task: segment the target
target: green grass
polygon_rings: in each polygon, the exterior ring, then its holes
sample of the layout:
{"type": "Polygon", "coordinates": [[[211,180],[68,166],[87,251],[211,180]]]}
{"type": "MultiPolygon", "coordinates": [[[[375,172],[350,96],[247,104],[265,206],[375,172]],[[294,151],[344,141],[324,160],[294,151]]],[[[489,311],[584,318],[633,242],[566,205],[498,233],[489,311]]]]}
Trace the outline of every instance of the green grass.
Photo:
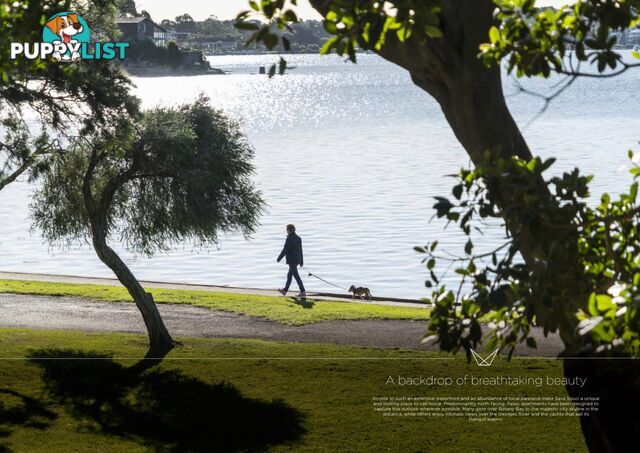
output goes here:
{"type": "MultiPolygon", "coordinates": [[[[262,317],[285,324],[300,325],[324,321],[337,320],[382,319],[401,319],[428,320],[430,309],[397,306],[371,305],[337,301],[311,300],[301,302],[289,297],[279,297],[217,292],[167,289],[148,287],[157,303],[187,304],[194,306],[227,311],[251,316],[262,317]]],[[[74,284],[17,280],[0,280],[0,293],[33,294],[38,295],[82,297],[100,301],[119,302],[130,302],[131,298],[123,287],[106,285],[74,284]]]]}
{"type": "Polygon", "coordinates": [[[368,451],[490,452],[497,451],[586,451],[576,418],[518,418],[487,424],[460,418],[406,418],[384,417],[371,411],[371,400],[373,396],[516,395],[566,395],[563,388],[510,387],[487,388],[397,387],[385,385],[388,376],[445,376],[483,375],[562,376],[561,361],[519,358],[509,362],[498,357],[491,368],[479,368],[458,357],[452,360],[436,353],[383,350],[339,346],[222,339],[181,339],[185,345],[172,351],[161,363],[143,371],[132,371],[135,359],[145,353],[146,338],[140,335],[57,332],[0,328],[0,358],[37,357],[57,358],[75,356],[76,360],[0,360],[0,450],[37,452],[78,451],[306,451],[313,452],[368,451]],[[77,360],[103,355],[104,360],[77,360]]]}

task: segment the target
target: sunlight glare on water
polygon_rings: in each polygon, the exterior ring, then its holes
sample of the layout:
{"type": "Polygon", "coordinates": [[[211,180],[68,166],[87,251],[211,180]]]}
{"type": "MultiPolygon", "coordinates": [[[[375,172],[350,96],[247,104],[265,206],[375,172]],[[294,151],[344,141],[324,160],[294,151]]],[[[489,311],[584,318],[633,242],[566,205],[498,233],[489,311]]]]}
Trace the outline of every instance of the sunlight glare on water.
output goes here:
{"type": "MultiPolygon", "coordinates": [[[[145,107],[176,105],[193,100],[202,92],[240,124],[255,148],[256,181],[269,206],[256,235],[248,242],[244,238],[222,236],[219,246],[196,250],[189,244],[177,244],[173,251],[150,259],[135,257],[117,247],[140,279],[267,288],[282,287],[286,268],[275,261],[284,240],[286,223],[296,223],[304,244],[307,269],[345,288],[352,284],[368,286],[374,295],[418,298],[429,294],[424,286],[425,272],[413,247],[436,239],[451,252],[460,252],[465,240],[452,226],[445,231],[443,221],[430,221],[434,195],[449,195],[453,180],[447,177],[469,162],[435,102],[411,83],[408,73],[372,55],[361,55],[357,66],[332,56],[298,55],[288,57],[289,66],[295,66],[287,75],[270,80],[257,74],[258,68],[278,61],[275,55],[211,57],[212,65],[230,72],[224,76],[135,78],[136,90],[145,107]]],[[[595,175],[593,194],[621,191],[628,182],[626,150],[636,148],[640,133],[640,105],[637,101],[640,73],[629,73],[611,80],[581,80],[554,102],[546,113],[523,132],[535,154],[559,157],[554,173],[576,167],[595,175]]],[[[64,250],[48,247],[36,233],[29,234],[28,204],[31,187],[21,181],[0,192],[1,270],[112,277],[87,245],[64,250]]],[[[521,95],[508,98],[515,117],[524,125],[541,107],[538,99],[521,95]]],[[[481,240],[486,248],[500,244],[501,233],[496,228],[481,240]]],[[[309,289],[336,290],[303,274],[309,289]]],[[[542,90],[554,81],[527,81],[529,87],[542,90]]],[[[514,91],[507,80],[506,92],[514,91]]]]}

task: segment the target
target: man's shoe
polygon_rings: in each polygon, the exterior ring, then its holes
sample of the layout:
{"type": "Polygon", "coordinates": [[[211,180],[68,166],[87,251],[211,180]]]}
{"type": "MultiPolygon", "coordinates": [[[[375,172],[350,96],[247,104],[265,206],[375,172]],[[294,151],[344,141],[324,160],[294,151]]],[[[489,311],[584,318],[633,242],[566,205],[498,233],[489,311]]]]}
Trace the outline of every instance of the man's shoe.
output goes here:
{"type": "Polygon", "coordinates": [[[306,297],[306,291],[301,291],[298,295],[297,293],[297,297],[302,298],[306,297]]]}
{"type": "Polygon", "coordinates": [[[285,296],[287,293],[287,291],[283,289],[278,289],[278,291],[281,295],[285,296]]]}

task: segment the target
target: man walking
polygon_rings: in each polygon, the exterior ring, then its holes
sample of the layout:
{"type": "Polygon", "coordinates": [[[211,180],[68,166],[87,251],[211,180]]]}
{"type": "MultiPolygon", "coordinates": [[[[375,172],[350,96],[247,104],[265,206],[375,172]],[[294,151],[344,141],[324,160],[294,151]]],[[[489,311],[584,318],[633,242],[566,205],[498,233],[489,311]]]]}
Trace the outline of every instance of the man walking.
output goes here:
{"type": "Polygon", "coordinates": [[[286,257],[286,262],[289,267],[285,288],[277,290],[283,295],[286,295],[289,289],[292,279],[294,277],[300,290],[299,297],[304,297],[306,294],[304,286],[298,272],[297,266],[303,267],[303,255],[301,238],[296,234],[296,230],[294,224],[290,224],[286,226],[287,233],[287,237],[283,248],[277,260],[277,263],[281,261],[283,257],[286,257]]]}

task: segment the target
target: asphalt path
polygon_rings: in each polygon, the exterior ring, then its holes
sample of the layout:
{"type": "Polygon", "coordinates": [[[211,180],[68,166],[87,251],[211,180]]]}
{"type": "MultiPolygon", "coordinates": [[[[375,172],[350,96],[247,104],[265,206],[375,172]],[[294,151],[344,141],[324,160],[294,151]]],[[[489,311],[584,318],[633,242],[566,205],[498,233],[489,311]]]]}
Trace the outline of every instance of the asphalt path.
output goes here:
{"type": "MultiPolygon", "coordinates": [[[[173,304],[158,304],[161,314],[174,338],[200,337],[205,338],[245,338],[306,343],[325,343],[380,348],[435,350],[438,346],[422,344],[426,328],[425,321],[376,319],[345,321],[328,321],[300,326],[285,325],[266,319],[204,308],[173,304]]],[[[58,330],[72,330],[90,332],[118,332],[145,333],[144,323],[134,303],[112,303],[72,297],[7,294],[0,294],[0,327],[11,327],[58,330]]],[[[532,333],[536,339],[537,349],[532,349],[522,345],[515,350],[516,355],[531,356],[556,357],[562,350],[562,344],[557,336],[545,337],[539,329],[532,333]]]]}

